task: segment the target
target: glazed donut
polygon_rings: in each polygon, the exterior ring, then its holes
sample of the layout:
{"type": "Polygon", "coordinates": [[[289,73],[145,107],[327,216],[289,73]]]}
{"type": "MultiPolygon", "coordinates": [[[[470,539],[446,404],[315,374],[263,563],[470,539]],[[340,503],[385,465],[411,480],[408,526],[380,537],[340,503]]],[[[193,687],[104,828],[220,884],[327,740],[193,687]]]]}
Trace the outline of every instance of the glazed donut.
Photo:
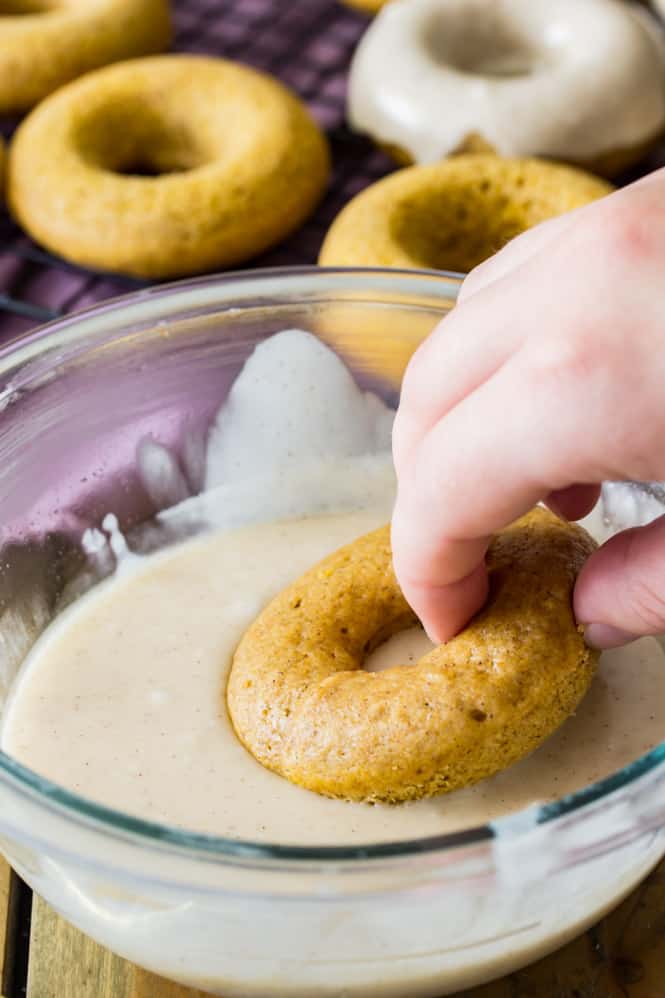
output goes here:
{"type": "Polygon", "coordinates": [[[637,159],[665,128],[665,41],[649,12],[623,0],[502,0],[394,0],[379,13],[364,35],[353,58],[349,83],[348,116],[351,127],[398,153],[399,160],[426,164],[467,147],[469,137],[478,136],[490,150],[505,156],[541,156],[574,163],[611,175],[637,159]]]}
{"type": "Polygon", "coordinates": [[[574,168],[544,161],[503,159],[492,155],[469,154],[450,158],[439,163],[400,170],[368,187],[348,203],[334,221],[326,236],[320,252],[319,263],[323,265],[376,266],[437,269],[465,273],[497,251],[517,234],[544,220],[585,204],[610,192],[612,188],[608,183],[574,168]]]}
{"type": "Polygon", "coordinates": [[[490,596],[485,607],[457,637],[426,655],[414,666],[397,666],[373,674],[362,669],[363,658],[389,636],[417,622],[400,591],[393,572],[388,526],[371,533],[329,556],[271,601],[244,635],[235,653],[227,689],[227,705],[237,736],[261,764],[300,785],[324,795],[352,800],[398,802],[453,790],[478,781],[510,765],[535,748],[572,713],[590,685],[597,655],[586,646],[572,616],[571,595],[575,577],[596,544],[582,528],[564,522],[540,507],[497,535],[489,549],[490,596]]]}
{"type": "Polygon", "coordinates": [[[274,79],[249,68],[220,59],[173,55],[125,62],[90,73],[47,98],[21,125],[10,148],[8,198],[14,217],[39,242],[57,254],[84,266],[154,278],[191,274],[239,263],[283,238],[306,218],[319,198],[326,183],[330,163],[326,141],[300,101],[274,79]]]}
{"type": "Polygon", "coordinates": [[[171,39],[171,26],[168,0],[97,0],[93,3],[76,0],[3,0],[0,21],[0,113],[17,112],[29,108],[57,88],[88,71],[115,61],[158,52],[168,47],[171,39]]]}

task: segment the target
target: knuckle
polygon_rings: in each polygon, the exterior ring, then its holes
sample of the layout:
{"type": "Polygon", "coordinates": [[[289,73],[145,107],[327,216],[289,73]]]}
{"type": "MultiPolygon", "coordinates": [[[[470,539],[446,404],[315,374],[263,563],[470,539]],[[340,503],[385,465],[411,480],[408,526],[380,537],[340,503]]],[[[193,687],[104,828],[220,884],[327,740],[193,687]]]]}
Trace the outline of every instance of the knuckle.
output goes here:
{"type": "Polygon", "coordinates": [[[482,289],[489,279],[491,271],[490,261],[485,261],[477,266],[466,275],[460,288],[458,294],[457,303],[461,304],[469,298],[479,290],[482,289]]]}
{"type": "Polygon", "coordinates": [[[400,409],[418,408],[422,395],[422,384],[429,368],[427,358],[431,349],[429,337],[420,344],[409,360],[404,373],[400,390],[400,409]]]}
{"type": "Polygon", "coordinates": [[[639,529],[625,531],[626,544],[623,549],[622,570],[619,578],[623,577],[622,591],[620,597],[624,612],[628,618],[637,622],[646,633],[657,633],[665,631],[665,570],[661,558],[657,556],[660,551],[660,545],[654,542],[651,529],[643,530],[639,529]]]}
{"type": "Polygon", "coordinates": [[[584,327],[579,327],[572,336],[563,334],[553,337],[544,337],[537,345],[531,360],[532,377],[538,387],[555,391],[559,396],[571,385],[577,385],[581,381],[589,381],[599,370],[599,358],[594,336],[584,327]]]}
{"type": "Polygon", "coordinates": [[[399,410],[394,421],[392,431],[392,452],[398,481],[405,473],[409,462],[418,445],[419,439],[417,431],[412,422],[405,414],[403,410],[399,410]]]}
{"type": "Polygon", "coordinates": [[[438,357],[441,351],[441,344],[446,342],[449,332],[449,323],[455,310],[437,324],[437,325],[417,347],[409,359],[402,380],[400,391],[400,408],[414,413],[426,411],[431,407],[432,390],[436,383],[435,375],[439,368],[438,357]]]}

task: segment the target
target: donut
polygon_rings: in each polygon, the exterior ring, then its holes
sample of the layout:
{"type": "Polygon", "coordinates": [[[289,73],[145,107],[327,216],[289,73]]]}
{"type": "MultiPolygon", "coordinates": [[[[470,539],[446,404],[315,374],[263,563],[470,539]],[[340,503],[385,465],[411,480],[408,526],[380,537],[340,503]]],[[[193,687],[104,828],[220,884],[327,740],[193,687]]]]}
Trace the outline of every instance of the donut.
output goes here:
{"type": "Polygon", "coordinates": [[[359,801],[395,803],[454,790],[488,777],[532,751],[573,712],[591,683],[598,655],[587,647],[572,615],[571,594],[576,575],[596,544],[582,528],[564,522],[540,507],[497,534],[488,551],[490,594],[485,607],[457,637],[433,650],[413,666],[397,666],[373,674],[362,669],[363,658],[389,636],[417,622],[399,589],[393,571],[388,527],[380,528],[327,557],[269,603],[243,636],[234,657],[227,687],[227,704],[233,726],[241,742],[261,764],[301,786],[327,796],[359,801]]]}
{"type": "Polygon", "coordinates": [[[368,187],[347,204],[333,222],[325,237],[319,256],[319,264],[435,269],[466,273],[493,254],[519,233],[544,220],[580,206],[611,192],[612,188],[607,182],[572,167],[531,159],[504,159],[493,155],[470,154],[452,157],[439,163],[402,169],[368,187]]]}
{"type": "Polygon", "coordinates": [[[348,118],[352,129],[369,135],[407,162],[429,163],[467,147],[469,137],[477,136],[496,154],[515,157],[540,156],[576,164],[610,176],[639,159],[665,129],[665,41],[652,16],[636,5],[619,0],[501,0],[395,0],[383,8],[364,34],[352,61],[348,94],[348,118]]]}
{"type": "Polygon", "coordinates": [[[186,275],[237,264],[285,237],[307,217],[323,192],[330,167],[327,142],[301,102],[276,80],[252,69],[225,60],[195,56],[167,55],[124,62],[92,72],[51,95],[28,115],[16,133],[10,151],[8,169],[8,201],[15,218],[33,238],[53,252],[83,266],[151,278],[186,275]]]}
{"type": "Polygon", "coordinates": [[[171,39],[171,26],[168,0],[97,0],[93,3],[80,0],[3,0],[0,21],[0,114],[27,110],[57,88],[88,71],[115,61],[158,52],[168,47],[171,39]]]}

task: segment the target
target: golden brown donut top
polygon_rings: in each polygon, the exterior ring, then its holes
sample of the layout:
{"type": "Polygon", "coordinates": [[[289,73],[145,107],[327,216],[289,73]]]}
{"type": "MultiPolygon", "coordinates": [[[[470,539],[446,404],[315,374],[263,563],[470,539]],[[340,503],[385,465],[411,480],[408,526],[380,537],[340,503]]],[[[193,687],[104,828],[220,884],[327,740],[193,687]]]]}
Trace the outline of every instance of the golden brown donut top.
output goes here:
{"type": "Polygon", "coordinates": [[[88,71],[115,62],[161,51],[168,47],[172,33],[169,0],[41,0],[4,0],[0,6],[0,113],[24,111],[58,88],[88,71]]]}
{"type": "Polygon", "coordinates": [[[362,191],[340,212],[327,233],[318,261],[325,266],[378,266],[438,269],[466,273],[502,248],[511,239],[532,226],[610,193],[613,187],[598,178],[573,167],[535,159],[508,159],[489,154],[470,153],[452,157],[440,163],[401,169],[362,191]]]}
{"type": "Polygon", "coordinates": [[[179,54],[130,60],[89,73],[48,97],[22,122],[13,139],[9,160],[8,205],[19,223],[39,244],[80,265],[150,278],[193,274],[235,265],[274,244],[296,228],[313,209],[325,189],[330,165],[327,141],[301,101],[276,79],[241,64],[218,58],[179,54]]]}

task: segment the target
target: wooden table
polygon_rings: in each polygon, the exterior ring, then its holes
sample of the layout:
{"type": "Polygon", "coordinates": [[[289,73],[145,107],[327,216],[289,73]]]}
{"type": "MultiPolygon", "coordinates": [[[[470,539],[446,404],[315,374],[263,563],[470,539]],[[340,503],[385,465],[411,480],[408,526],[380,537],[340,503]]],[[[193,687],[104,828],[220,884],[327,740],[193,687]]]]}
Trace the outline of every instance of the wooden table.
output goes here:
{"type": "MultiPolygon", "coordinates": [[[[203,998],[202,993],[178,986],[135,967],[110,953],[62,920],[44,901],[34,895],[30,917],[30,892],[0,859],[0,998],[148,998],[203,998]]],[[[571,944],[547,958],[500,981],[462,993],[458,998],[665,998],[665,860],[618,909],[571,944]]]]}

